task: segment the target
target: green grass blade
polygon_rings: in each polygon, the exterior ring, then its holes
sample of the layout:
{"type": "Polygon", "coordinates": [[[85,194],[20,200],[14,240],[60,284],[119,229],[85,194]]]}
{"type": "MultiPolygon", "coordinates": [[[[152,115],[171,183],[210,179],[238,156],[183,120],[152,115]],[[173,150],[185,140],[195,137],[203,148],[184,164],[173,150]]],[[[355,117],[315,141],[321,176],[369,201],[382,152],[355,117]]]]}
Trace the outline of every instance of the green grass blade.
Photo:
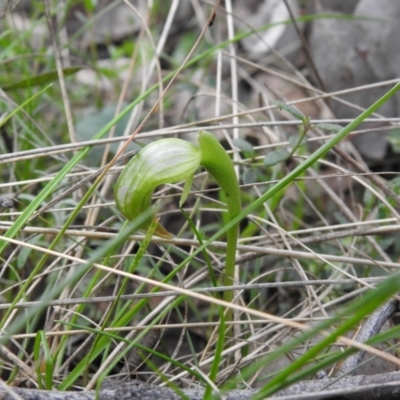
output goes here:
{"type": "Polygon", "coordinates": [[[43,354],[45,365],[45,386],[46,390],[52,390],[53,380],[53,372],[54,368],[53,361],[50,348],[48,344],[46,336],[44,331],[41,331],[40,333],[42,345],[43,347],[43,354]]]}
{"type": "Polygon", "coordinates": [[[117,340],[119,342],[123,342],[127,344],[132,346],[132,344],[139,349],[149,353],[164,360],[164,361],[172,363],[174,366],[179,368],[187,372],[201,381],[205,383],[204,379],[201,374],[196,371],[191,369],[185,365],[176,360],[172,359],[164,354],[159,352],[155,350],[142,345],[139,343],[126,339],[123,337],[113,333],[102,330],[97,329],[79,325],[79,324],[70,323],[65,321],[56,321],[56,322],[67,326],[75,329],[84,330],[109,339],[117,340]]]}
{"type": "Polygon", "coordinates": [[[40,331],[36,333],[33,350],[34,361],[35,365],[36,377],[37,375],[37,381],[39,389],[43,390],[44,388],[42,377],[41,366],[41,357],[40,353],[41,339],[40,331]]]}
{"type": "MultiPolygon", "coordinates": [[[[337,340],[337,338],[356,326],[360,322],[370,313],[375,310],[400,290],[400,272],[389,278],[369,292],[362,298],[356,301],[333,318],[302,334],[295,340],[284,346],[280,349],[271,357],[265,357],[264,362],[270,363],[275,359],[316,334],[334,324],[339,320],[343,318],[348,317],[336,330],[316,344],[306,353],[298,359],[294,361],[263,387],[256,395],[252,397],[252,400],[260,400],[268,396],[285,387],[295,381],[289,379],[290,375],[296,372],[313,359],[322,351],[337,340]]],[[[295,379],[299,379],[304,376],[298,374],[295,379]]]]}
{"type": "MultiPolygon", "coordinates": [[[[2,89],[5,91],[11,91],[19,89],[30,88],[36,86],[41,86],[57,80],[58,78],[58,71],[50,71],[48,72],[26,78],[3,86],[2,89]]],[[[82,66],[74,66],[72,67],[64,68],[63,71],[65,77],[67,77],[77,73],[77,72],[83,68],[82,66]]]]}
{"type": "Polygon", "coordinates": [[[24,102],[9,113],[4,118],[0,120],[0,128],[6,124],[16,113],[22,109],[28,104],[38,97],[51,87],[51,84],[50,84],[32,96],[24,102]]]}

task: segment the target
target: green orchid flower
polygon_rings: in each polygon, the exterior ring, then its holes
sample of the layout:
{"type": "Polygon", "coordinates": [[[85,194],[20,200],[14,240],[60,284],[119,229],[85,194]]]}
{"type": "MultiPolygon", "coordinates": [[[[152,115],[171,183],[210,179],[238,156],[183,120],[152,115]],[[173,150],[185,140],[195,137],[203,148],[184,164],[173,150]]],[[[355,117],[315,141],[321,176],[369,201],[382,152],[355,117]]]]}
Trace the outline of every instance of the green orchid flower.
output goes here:
{"type": "MultiPolygon", "coordinates": [[[[150,207],[151,203],[151,197],[155,189],[162,184],[175,183],[185,180],[187,181],[181,200],[180,205],[186,200],[194,174],[200,165],[200,154],[199,149],[188,142],[178,139],[171,138],[157,141],[146,146],[126,165],[118,179],[114,190],[116,203],[119,209],[128,220],[134,220],[150,207]]],[[[157,222],[156,233],[164,237],[171,237],[171,235],[157,222]]]]}
{"type": "MultiPolygon", "coordinates": [[[[115,198],[118,208],[128,220],[134,220],[151,206],[151,196],[158,185],[186,181],[180,202],[180,206],[184,203],[189,193],[194,174],[199,167],[203,166],[217,182],[223,191],[230,221],[240,213],[241,207],[240,190],[232,160],[218,141],[211,133],[200,130],[198,140],[199,147],[197,147],[184,140],[171,138],[156,141],[144,147],[124,168],[115,185],[115,198]]],[[[235,257],[238,235],[238,228],[237,224],[227,231],[227,246],[224,285],[232,285],[233,281],[235,262],[235,257]]],[[[163,237],[171,237],[171,234],[167,231],[157,222],[155,233],[163,237]]],[[[232,300],[233,294],[230,290],[224,298],[227,302],[232,300]]],[[[149,221],[143,228],[148,228],[151,222],[149,221]]]]}

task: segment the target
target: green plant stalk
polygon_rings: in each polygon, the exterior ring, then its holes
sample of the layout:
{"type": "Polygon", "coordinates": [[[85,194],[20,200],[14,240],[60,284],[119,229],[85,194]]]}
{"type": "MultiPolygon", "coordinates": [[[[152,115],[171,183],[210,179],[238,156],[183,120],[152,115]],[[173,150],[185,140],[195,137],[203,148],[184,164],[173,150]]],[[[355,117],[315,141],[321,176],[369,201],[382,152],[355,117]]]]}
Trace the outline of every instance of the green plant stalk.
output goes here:
{"type": "MultiPolygon", "coordinates": [[[[232,161],[225,150],[216,138],[212,134],[200,130],[198,139],[202,165],[207,171],[217,182],[223,191],[228,211],[229,220],[232,221],[241,211],[241,195],[239,185],[233,165],[232,161]]],[[[239,230],[239,224],[237,223],[227,231],[227,241],[224,276],[223,281],[223,286],[229,286],[234,284],[237,245],[239,230]]],[[[220,326],[218,332],[218,338],[214,358],[209,376],[211,381],[215,383],[220,366],[222,352],[225,346],[225,334],[226,320],[232,320],[232,310],[228,309],[225,316],[221,307],[218,307],[220,318],[220,326]]],[[[233,302],[234,291],[225,291],[222,298],[227,302],[233,302]]],[[[204,396],[204,400],[211,398],[213,389],[211,385],[207,385],[204,396]]]]}
{"type": "Polygon", "coordinates": [[[53,359],[50,348],[48,344],[46,336],[44,331],[41,331],[41,335],[42,339],[44,356],[45,362],[45,378],[46,390],[52,390],[53,382],[53,374],[54,368],[53,363],[53,359]]]}
{"type": "Polygon", "coordinates": [[[293,156],[296,151],[300,146],[306,134],[310,128],[309,121],[308,117],[306,120],[306,122],[303,122],[303,127],[301,128],[301,132],[297,141],[295,145],[292,149],[288,158],[289,159],[293,156]]]}
{"type": "MultiPolygon", "coordinates": [[[[217,182],[221,188],[224,194],[230,222],[236,219],[241,212],[241,195],[238,182],[232,161],[223,147],[213,135],[204,131],[200,131],[198,140],[201,156],[201,163],[204,167],[217,182]]],[[[223,286],[229,286],[234,284],[234,278],[236,255],[237,243],[239,231],[239,220],[227,229],[227,242],[224,277],[223,282],[223,286]]],[[[223,299],[228,302],[232,302],[234,295],[233,291],[225,291],[223,299]]],[[[228,312],[227,321],[231,320],[231,312],[228,312]]]]}

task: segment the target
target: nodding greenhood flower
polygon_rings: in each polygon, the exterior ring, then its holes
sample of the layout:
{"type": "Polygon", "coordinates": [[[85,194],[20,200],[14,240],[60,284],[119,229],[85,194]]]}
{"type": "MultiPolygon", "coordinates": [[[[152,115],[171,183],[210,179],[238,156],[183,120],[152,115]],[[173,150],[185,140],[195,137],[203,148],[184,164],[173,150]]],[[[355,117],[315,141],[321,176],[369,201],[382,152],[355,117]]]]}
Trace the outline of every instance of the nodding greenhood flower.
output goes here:
{"type": "MultiPolygon", "coordinates": [[[[125,217],[129,220],[133,220],[150,207],[152,193],[156,187],[162,184],[175,183],[183,180],[186,181],[179,205],[183,204],[189,193],[195,171],[201,164],[213,176],[224,192],[230,218],[236,217],[240,212],[241,208],[239,187],[232,161],[216,138],[208,132],[201,131],[198,138],[199,148],[184,140],[172,138],[159,140],[146,146],[134,157],[130,161],[123,170],[117,181],[115,188],[115,198],[117,206],[125,217]]],[[[155,233],[161,236],[172,236],[157,222],[155,233]]]]}
{"type": "MultiPolygon", "coordinates": [[[[186,182],[180,205],[185,201],[188,195],[194,174],[200,165],[200,153],[199,148],[183,140],[171,138],[156,141],[146,146],[134,157],[130,161],[123,170],[117,181],[115,188],[115,198],[117,206],[125,217],[129,220],[133,220],[151,206],[151,197],[156,187],[163,184],[179,182],[185,180],[186,182]]],[[[158,222],[155,231],[158,235],[169,237],[171,236],[158,222]]]]}
{"type": "MultiPolygon", "coordinates": [[[[241,213],[241,199],[239,186],[232,161],[225,150],[213,135],[205,131],[201,131],[198,138],[199,148],[183,140],[173,138],[156,141],[144,147],[124,168],[116,183],[115,190],[115,198],[117,206],[128,220],[133,220],[138,217],[151,206],[151,196],[156,187],[162,184],[186,181],[180,203],[180,207],[188,196],[194,173],[201,164],[217,182],[222,189],[227,206],[229,219],[231,221],[241,213]]],[[[232,284],[234,278],[235,256],[238,234],[238,223],[234,223],[227,231],[227,244],[224,279],[223,284],[227,286],[232,284]]],[[[156,220],[155,234],[164,237],[172,237],[156,220]]],[[[223,300],[232,301],[233,297],[233,291],[225,291],[223,300]]],[[[149,228],[151,221],[149,221],[143,228],[149,228]]]]}

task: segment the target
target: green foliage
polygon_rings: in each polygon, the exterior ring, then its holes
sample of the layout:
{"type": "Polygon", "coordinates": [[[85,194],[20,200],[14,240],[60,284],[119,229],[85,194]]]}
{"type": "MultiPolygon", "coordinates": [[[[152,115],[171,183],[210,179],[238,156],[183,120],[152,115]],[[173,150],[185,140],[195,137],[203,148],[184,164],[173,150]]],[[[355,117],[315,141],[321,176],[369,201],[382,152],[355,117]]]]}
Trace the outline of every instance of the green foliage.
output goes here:
{"type": "Polygon", "coordinates": [[[34,359],[36,366],[36,370],[39,387],[41,389],[51,390],[53,385],[53,372],[54,368],[52,354],[44,331],[39,331],[36,336],[35,344],[34,349],[34,359]],[[42,374],[44,371],[44,383],[43,381],[42,374]]]}
{"type": "Polygon", "coordinates": [[[284,149],[277,149],[279,150],[272,151],[267,154],[264,159],[264,164],[267,166],[273,166],[279,163],[287,160],[290,156],[290,152],[284,149]]]}
{"type": "Polygon", "coordinates": [[[309,118],[303,114],[300,110],[288,104],[278,101],[274,102],[279,108],[286,111],[302,122],[302,126],[298,139],[292,136],[289,140],[292,150],[290,151],[283,149],[274,150],[270,152],[265,156],[264,161],[265,166],[270,167],[280,163],[286,161],[291,158],[298,148],[304,144],[303,141],[307,132],[311,127],[309,122],[309,118]]]}
{"type": "MultiPolygon", "coordinates": [[[[37,86],[42,86],[54,81],[58,80],[58,75],[57,71],[52,71],[44,73],[38,75],[29,77],[21,80],[4,85],[2,89],[6,91],[13,91],[13,90],[29,88],[37,86]]],[[[80,66],[73,66],[75,67],[64,68],[63,70],[64,78],[75,74],[83,68],[80,66]]]]}
{"type": "Polygon", "coordinates": [[[274,104],[278,106],[281,110],[285,110],[286,111],[296,118],[303,122],[305,124],[309,122],[308,117],[307,117],[299,110],[293,106],[280,101],[275,101],[274,104]]]}
{"type": "Polygon", "coordinates": [[[329,124],[325,123],[323,124],[317,124],[313,126],[314,128],[331,131],[336,133],[340,131],[343,127],[339,125],[335,124],[329,124]]]}
{"type": "Polygon", "coordinates": [[[245,154],[250,155],[254,155],[255,153],[253,145],[247,141],[242,139],[233,139],[232,142],[237,148],[245,153],[245,154]]]}

